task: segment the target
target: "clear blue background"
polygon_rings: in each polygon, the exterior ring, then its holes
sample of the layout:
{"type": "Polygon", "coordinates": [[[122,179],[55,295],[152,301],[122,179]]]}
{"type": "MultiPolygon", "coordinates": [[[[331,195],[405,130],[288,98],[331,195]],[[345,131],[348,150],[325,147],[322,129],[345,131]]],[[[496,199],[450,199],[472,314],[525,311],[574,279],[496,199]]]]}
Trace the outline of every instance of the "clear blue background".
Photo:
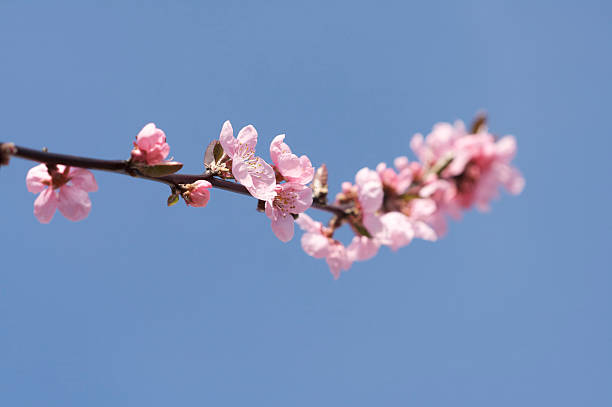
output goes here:
{"type": "MultiPolygon", "coordinates": [[[[493,132],[516,135],[520,147],[516,163],[528,179],[521,197],[503,197],[488,215],[470,211],[439,243],[416,242],[396,254],[384,249],[374,260],[356,265],[335,282],[323,262],[304,255],[298,237],[286,245],[277,240],[252,199],[215,190],[208,208],[165,207],[168,190],[162,185],[97,171],[100,190],[92,194],[93,210],[85,221],[73,224],[57,214],[50,225],[40,225],[31,213],[35,196],[26,191],[24,177],[32,163],[16,159],[0,170],[0,404],[4,406],[458,406],[612,406],[611,218],[610,123],[612,8],[606,1],[337,2],[333,1],[269,2],[134,1],[62,2],[3,0],[0,4],[0,97],[1,139],[36,148],[113,159],[127,158],[135,134],[150,120],[166,131],[173,156],[184,162],[186,172],[200,172],[204,147],[218,135],[223,121],[230,118],[236,129],[251,122],[259,130],[262,155],[275,134],[286,133],[292,149],[330,167],[332,194],[360,168],[408,154],[411,134],[428,131],[436,121],[469,120],[480,107],[489,110],[493,132]]],[[[311,210],[319,220],[328,216],[311,210]]]]}

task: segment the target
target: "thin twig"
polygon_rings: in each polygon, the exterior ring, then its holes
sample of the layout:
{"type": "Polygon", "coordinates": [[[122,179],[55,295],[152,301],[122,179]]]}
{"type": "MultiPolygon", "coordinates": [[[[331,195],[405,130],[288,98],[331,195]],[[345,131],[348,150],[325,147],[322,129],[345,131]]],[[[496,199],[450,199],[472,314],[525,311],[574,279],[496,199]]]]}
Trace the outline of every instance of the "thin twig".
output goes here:
{"type": "MultiPolygon", "coordinates": [[[[163,183],[177,189],[180,184],[191,184],[198,180],[207,180],[216,188],[244,195],[251,195],[243,185],[233,182],[217,178],[212,173],[207,172],[200,174],[174,174],[157,177],[146,176],[133,167],[128,160],[106,160],[77,156],[53,153],[28,148],[15,145],[11,143],[0,143],[0,150],[4,154],[38,162],[54,165],[58,164],[67,166],[85,168],[95,170],[102,170],[163,183]],[[3,148],[9,146],[11,148],[3,148]]],[[[342,217],[345,215],[345,209],[335,206],[313,202],[312,208],[332,213],[342,217]]]]}

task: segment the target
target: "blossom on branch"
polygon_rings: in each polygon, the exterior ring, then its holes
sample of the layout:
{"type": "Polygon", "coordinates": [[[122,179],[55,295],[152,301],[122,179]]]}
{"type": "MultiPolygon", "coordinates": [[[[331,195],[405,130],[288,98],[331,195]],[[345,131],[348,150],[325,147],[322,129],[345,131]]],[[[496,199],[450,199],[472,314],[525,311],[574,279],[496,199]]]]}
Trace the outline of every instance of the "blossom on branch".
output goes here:
{"type": "Polygon", "coordinates": [[[248,190],[251,195],[258,199],[266,201],[274,197],[276,183],[275,174],[273,168],[260,157],[255,156],[255,147],[257,143],[257,130],[251,125],[243,127],[238,134],[236,139],[233,135],[233,130],[230,122],[226,121],[223,125],[219,139],[223,148],[225,153],[229,156],[232,161],[231,170],[234,178],[248,190]]]}
{"type": "Polygon", "coordinates": [[[81,168],[73,168],[61,165],[51,166],[40,164],[29,170],[26,176],[26,185],[29,192],[40,193],[34,203],[34,214],[40,223],[49,223],[53,217],[57,208],[66,218],[72,221],[78,221],[87,217],[91,209],[91,202],[87,193],[96,191],[98,187],[93,174],[88,170],[81,168]]]}
{"type": "Polygon", "coordinates": [[[394,251],[409,244],[416,238],[433,241],[447,233],[447,217],[459,219],[464,211],[474,207],[480,210],[488,210],[491,201],[498,196],[500,187],[515,195],[521,192],[525,184],[524,176],[511,164],[516,152],[516,140],[511,136],[498,138],[488,131],[485,116],[480,114],[468,131],[462,122],[436,124],[427,136],[415,134],[409,144],[419,160],[411,161],[403,155],[394,159],[394,169],[381,162],[375,170],[365,167],[356,172],[354,184],[344,181],[333,205],[328,205],[328,171],[324,164],[315,172],[307,155],[297,156],[285,142],[285,134],[277,135],[270,144],[271,165],[254,154],[259,135],[252,125],[244,126],[235,139],[230,121],[224,122],[219,139],[210,143],[204,154],[205,174],[173,174],[182,168],[181,162],[164,161],[170,152],[164,132],[150,122],[138,134],[129,161],[98,160],[37,151],[5,142],[0,145],[0,164],[6,165],[11,155],[46,163],[30,169],[26,177],[28,191],[39,194],[34,203],[34,213],[40,222],[49,224],[57,208],[68,219],[75,221],[85,218],[92,208],[88,193],[98,189],[92,172],[74,165],[126,174],[165,183],[172,189],[167,206],[176,205],[181,194],[188,206],[205,207],[210,200],[210,190],[213,186],[240,193],[248,192],[258,200],[258,209],[265,212],[275,235],[285,243],[293,238],[295,221],[305,232],[301,239],[303,250],[312,257],[325,259],[334,278],[350,268],[353,262],[368,260],[377,254],[381,246],[388,246],[394,251]],[[326,227],[303,213],[314,204],[316,209],[321,209],[333,214],[326,227]],[[348,247],[334,238],[335,230],[347,224],[355,234],[348,247]]]}
{"type": "Polygon", "coordinates": [[[210,197],[210,189],[212,188],[212,184],[208,181],[204,180],[197,180],[192,184],[186,185],[186,191],[182,193],[183,198],[188,206],[197,207],[205,207],[209,201],[210,197]]]}
{"type": "Polygon", "coordinates": [[[276,136],[270,146],[270,155],[281,180],[275,187],[275,196],[267,200],[265,204],[265,213],[271,220],[272,230],[279,239],[284,242],[291,240],[294,234],[294,215],[298,215],[304,212],[313,204],[313,193],[311,188],[305,185],[313,180],[314,170],[308,157],[304,155],[298,158],[284,141],[285,134],[276,136]]]}
{"type": "Polygon", "coordinates": [[[293,215],[298,215],[304,212],[311,206],[313,201],[311,188],[305,186],[298,183],[290,182],[279,184],[275,188],[275,196],[265,202],[265,213],[271,220],[271,226],[274,233],[281,241],[286,242],[290,241],[294,234],[294,219],[293,215]]]}
{"type": "Polygon", "coordinates": [[[338,279],[342,271],[347,271],[352,264],[351,256],[344,246],[339,242],[329,237],[329,231],[324,228],[320,222],[315,221],[306,214],[302,214],[296,221],[302,230],[307,232],[302,236],[301,243],[304,250],[307,254],[316,258],[325,258],[334,279],[338,279]]]}
{"type": "Polygon", "coordinates": [[[147,165],[153,165],[158,164],[164,161],[168,155],[171,147],[166,142],[166,137],[164,132],[156,127],[154,123],[147,123],[138,134],[134,143],[134,148],[131,153],[131,159],[133,162],[144,163],[147,165]]]}
{"type": "Polygon", "coordinates": [[[305,185],[312,181],[314,174],[314,169],[309,158],[305,155],[298,157],[292,153],[290,147],[283,141],[286,135],[282,134],[275,137],[270,146],[270,155],[275,166],[285,180],[305,185]]]}

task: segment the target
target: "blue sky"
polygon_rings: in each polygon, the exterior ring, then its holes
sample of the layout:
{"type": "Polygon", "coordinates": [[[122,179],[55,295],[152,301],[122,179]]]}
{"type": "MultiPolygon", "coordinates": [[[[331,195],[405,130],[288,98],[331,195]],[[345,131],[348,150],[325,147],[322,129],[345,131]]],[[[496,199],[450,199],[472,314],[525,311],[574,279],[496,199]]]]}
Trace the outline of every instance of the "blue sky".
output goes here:
{"type": "Polygon", "coordinates": [[[0,1],[0,100],[3,140],[36,148],[113,159],[127,158],[134,135],[150,120],[166,131],[173,156],[185,163],[185,172],[200,172],[203,150],[228,118],[236,128],[253,123],[264,146],[282,132],[295,152],[308,154],[316,165],[328,163],[332,194],[359,169],[409,153],[409,138],[416,132],[427,132],[436,121],[468,120],[482,107],[489,112],[493,132],[516,135],[519,147],[516,163],[528,180],[524,194],[495,201],[491,214],[467,213],[439,243],[416,242],[396,253],[385,249],[373,260],[356,265],[334,282],[324,263],[303,254],[297,239],[282,245],[249,198],[214,190],[208,208],[166,207],[167,187],[97,171],[99,191],[92,194],[93,210],[85,221],[73,224],[57,214],[50,225],[40,225],[32,214],[33,196],[23,182],[32,163],[16,159],[0,171],[2,189],[0,299],[0,404],[9,406],[257,405],[274,406],[449,406],[609,406],[612,402],[612,343],[610,242],[612,193],[610,180],[611,6],[605,1],[564,2],[484,1],[460,2],[198,2],[194,1],[140,2],[30,2],[0,1]]]}

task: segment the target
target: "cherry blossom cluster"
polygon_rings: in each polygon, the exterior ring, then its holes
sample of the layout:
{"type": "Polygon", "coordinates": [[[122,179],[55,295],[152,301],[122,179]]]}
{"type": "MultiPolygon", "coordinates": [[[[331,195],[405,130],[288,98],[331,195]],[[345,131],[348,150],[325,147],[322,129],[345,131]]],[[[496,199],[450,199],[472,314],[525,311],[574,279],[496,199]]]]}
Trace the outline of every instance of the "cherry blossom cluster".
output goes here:
{"type": "MultiPolygon", "coordinates": [[[[273,233],[282,241],[287,242],[293,238],[295,222],[305,232],[301,239],[302,248],[310,256],[325,259],[332,274],[336,279],[355,262],[369,259],[377,254],[381,246],[388,246],[394,251],[409,244],[415,238],[433,242],[447,233],[447,217],[458,219],[464,211],[474,207],[482,211],[488,210],[491,200],[498,197],[500,186],[512,194],[520,194],[525,184],[524,177],[510,164],[516,152],[516,141],[511,135],[499,138],[489,132],[484,117],[479,117],[469,131],[462,122],[436,124],[427,136],[415,134],[409,144],[418,160],[412,162],[405,156],[396,157],[392,167],[380,162],[374,169],[364,167],[356,173],[354,183],[344,182],[333,203],[328,203],[327,167],[323,164],[315,171],[308,156],[294,154],[282,134],[275,137],[269,146],[270,164],[255,152],[259,134],[252,125],[244,126],[236,136],[229,120],[223,124],[219,138],[210,143],[204,155],[205,174],[171,178],[183,166],[180,162],[167,160],[170,150],[165,133],[150,122],[137,135],[128,161],[111,162],[107,166],[83,165],[89,168],[104,169],[162,182],[171,186],[172,193],[168,199],[168,206],[174,205],[181,197],[189,207],[205,207],[209,201],[211,188],[237,185],[258,200],[258,209],[268,215],[273,233]],[[312,206],[334,214],[326,225],[303,213],[312,206]],[[352,241],[346,245],[334,238],[334,232],[345,223],[355,233],[352,241]]],[[[34,203],[34,214],[41,223],[50,223],[57,208],[68,220],[77,221],[87,217],[91,209],[89,193],[98,190],[92,171],[57,160],[46,160],[29,155],[23,157],[43,162],[28,171],[26,178],[27,190],[39,194],[34,203]]],[[[10,142],[2,145],[2,164],[7,164],[9,155],[18,155],[19,149],[10,142]]]]}
{"type": "Polygon", "coordinates": [[[475,206],[482,211],[488,211],[490,201],[499,195],[499,187],[503,186],[511,194],[519,194],[526,183],[518,170],[510,165],[516,151],[516,141],[511,135],[497,139],[482,124],[469,133],[461,121],[454,124],[436,123],[431,133],[424,137],[420,134],[413,136],[410,145],[419,160],[411,162],[405,155],[394,159],[394,169],[383,163],[378,164],[375,170],[364,168],[357,172],[354,185],[349,182],[342,183],[342,190],[336,197],[336,205],[350,208],[343,220],[352,227],[355,237],[347,247],[333,238],[333,233],[339,222],[333,222],[327,227],[305,215],[301,215],[297,222],[306,233],[302,237],[302,248],[310,255],[316,258],[325,258],[334,277],[338,278],[341,272],[349,269],[353,262],[370,259],[376,254],[381,246],[388,246],[394,251],[409,244],[415,237],[433,242],[447,233],[447,216],[459,219],[463,211],[475,206]]]}

